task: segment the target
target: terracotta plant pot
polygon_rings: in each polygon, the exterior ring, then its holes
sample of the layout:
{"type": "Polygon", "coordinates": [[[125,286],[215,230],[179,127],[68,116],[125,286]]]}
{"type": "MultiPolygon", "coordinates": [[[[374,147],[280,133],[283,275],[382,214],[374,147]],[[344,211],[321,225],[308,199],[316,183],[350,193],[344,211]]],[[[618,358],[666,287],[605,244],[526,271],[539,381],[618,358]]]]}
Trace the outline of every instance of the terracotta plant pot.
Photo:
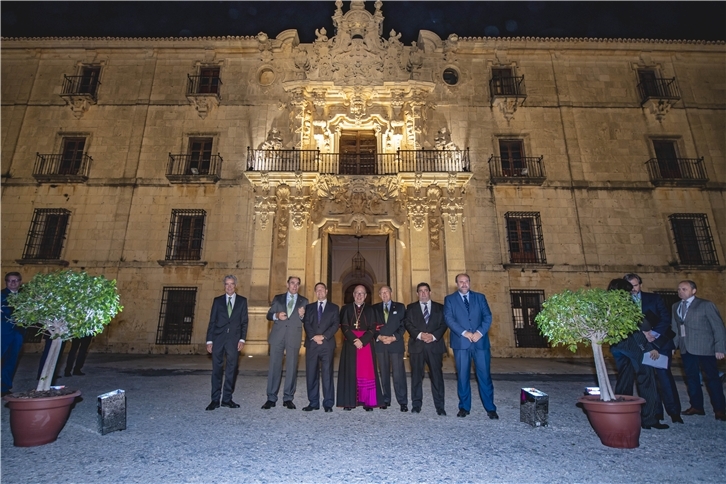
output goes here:
{"type": "Polygon", "coordinates": [[[605,402],[600,400],[600,395],[586,395],[578,399],[585,409],[591,425],[600,439],[603,445],[616,448],[635,448],[639,446],[639,438],[641,431],[641,407],[645,402],[644,398],[624,395],[616,395],[617,400],[605,402]]]}
{"type": "Polygon", "coordinates": [[[54,442],[67,421],[71,406],[77,397],[81,395],[81,391],[76,391],[68,395],[34,398],[19,398],[9,395],[2,398],[8,403],[10,411],[10,424],[15,446],[22,447],[38,446],[54,442]]]}

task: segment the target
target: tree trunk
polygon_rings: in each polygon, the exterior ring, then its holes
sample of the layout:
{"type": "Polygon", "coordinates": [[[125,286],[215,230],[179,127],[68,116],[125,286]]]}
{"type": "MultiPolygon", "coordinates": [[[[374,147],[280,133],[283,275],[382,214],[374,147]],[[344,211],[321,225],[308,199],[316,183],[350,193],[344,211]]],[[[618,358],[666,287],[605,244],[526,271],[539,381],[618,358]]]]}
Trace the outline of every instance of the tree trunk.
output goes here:
{"type": "Polygon", "coordinates": [[[592,345],[600,393],[600,399],[603,401],[610,401],[615,399],[608,375],[603,354],[602,345],[597,343],[593,339],[592,345]]]}
{"type": "Polygon", "coordinates": [[[58,359],[59,359],[62,341],[60,337],[51,340],[51,346],[44,365],[36,390],[39,391],[46,391],[50,389],[51,384],[54,374],[58,359]]]}

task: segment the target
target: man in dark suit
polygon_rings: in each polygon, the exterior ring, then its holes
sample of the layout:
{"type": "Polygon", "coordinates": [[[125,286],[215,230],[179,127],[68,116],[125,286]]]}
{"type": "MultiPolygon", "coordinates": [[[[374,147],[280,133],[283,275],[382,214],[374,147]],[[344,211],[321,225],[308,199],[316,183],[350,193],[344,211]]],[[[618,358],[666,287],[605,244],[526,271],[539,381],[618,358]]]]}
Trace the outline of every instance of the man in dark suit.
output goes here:
{"type": "Polygon", "coordinates": [[[699,377],[702,370],[705,375],[707,387],[716,420],[726,421],[726,400],[718,373],[717,360],[723,360],[726,353],[726,328],[718,310],[712,302],[695,296],[697,290],[696,283],[690,280],[684,280],[679,283],[677,292],[682,302],[672,305],[672,329],[676,333],[675,344],[680,351],[684,369],[690,402],[690,408],[684,411],[682,415],[705,415],[703,394],[699,377]]]}
{"type": "Polygon", "coordinates": [[[494,419],[499,419],[493,399],[493,385],[490,372],[490,343],[488,332],[492,322],[492,315],[485,296],[480,293],[470,291],[470,277],[466,274],[458,274],[455,279],[458,290],[445,298],[444,309],[445,321],[450,330],[450,343],[454,353],[457,376],[457,391],[459,399],[459,408],[458,417],[466,417],[471,409],[471,362],[474,361],[476,375],[480,398],[489,418],[494,419]]]}
{"type": "Polygon", "coordinates": [[[7,297],[12,293],[17,293],[23,280],[19,272],[8,272],[5,276],[5,282],[6,286],[1,292],[2,316],[1,322],[2,326],[1,342],[2,348],[2,373],[0,382],[3,396],[11,393],[12,383],[24,337],[24,329],[16,326],[12,318],[13,308],[8,305],[7,297]]]}
{"type": "MultiPolygon", "coordinates": [[[[633,395],[633,387],[634,379],[637,386],[639,396],[646,400],[641,407],[641,429],[669,429],[668,425],[659,422],[657,405],[660,405],[653,367],[642,363],[645,352],[649,352],[652,359],[656,359],[660,356],[653,344],[648,341],[645,335],[651,328],[647,320],[643,320],[637,329],[624,339],[609,347],[614,358],[618,373],[614,392],[619,395],[633,395]]],[[[624,279],[618,278],[610,281],[607,290],[621,290],[632,294],[633,287],[631,283],[624,279]]]]}
{"type": "Polygon", "coordinates": [[[393,383],[396,399],[402,412],[408,412],[406,372],[403,359],[404,353],[403,337],[405,330],[403,323],[405,316],[405,306],[401,303],[392,301],[392,289],[388,286],[382,286],[379,292],[382,302],[374,305],[373,307],[377,314],[377,319],[383,323],[376,340],[375,347],[377,360],[381,379],[383,395],[383,403],[380,408],[384,409],[391,405],[391,371],[393,376],[393,383]]]}
{"type": "Polygon", "coordinates": [[[409,353],[411,365],[411,379],[412,413],[420,413],[422,404],[423,393],[422,388],[424,373],[424,362],[428,367],[434,404],[438,415],[445,416],[445,390],[443,376],[443,356],[446,351],[443,337],[447,329],[444,318],[444,307],[439,303],[430,300],[430,287],[427,283],[423,282],[417,285],[418,302],[411,303],[407,306],[404,324],[410,336],[409,341],[409,353]]]}
{"type": "MultiPolygon", "coordinates": [[[[622,277],[632,284],[633,288],[631,292],[634,300],[640,307],[652,330],[644,332],[646,339],[652,344],[659,353],[668,357],[668,363],[666,368],[654,368],[658,391],[661,401],[673,423],[682,423],[680,399],[671,369],[672,356],[675,349],[670,315],[663,299],[657,294],[642,291],[642,279],[638,274],[630,273],[622,277]]],[[[657,412],[662,413],[661,404],[656,404],[657,412]]]]}
{"type": "Polygon", "coordinates": [[[270,355],[267,385],[267,401],[263,404],[262,409],[269,409],[275,406],[282,379],[283,359],[285,360],[285,383],[283,395],[283,406],[289,409],[296,409],[293,400],[296,389],[298,360],[302,336],[302,319],[305,313],[305,306],[310,302],[298,293],[301,282],[300,277],[290,276],[287,281],[287,292],[274,297],[270,309],[267,314],[267,320],[274,322],[268,338],[268,342],[270,346],[270,355]]]}
{"type": "Polygon", "coordinates": [[[248,324],[248,307],[246,298],[236,294],[237,277],[233,275],[224,276],[225,294],[215,298],[212,305],[206,343],[207,351],[212,354],[213,365],[212,378],[212,400],[205,410],[214,410],[220,406],[220,395],[222,391],[222,376],[224,372],[224,390],[222,395],[221,406],[231,408],[239,408],[239,404],[235,403],[232,398],[238,365],[239,353],[244,347],[248,324]]]}
{"type": "Polygon", "coordinates": [[[309,405],[303,408],[303,412],[320,409],[320,380],[322,379],[323,394],[324,398],[323,405],[325,412],[331,412],[335,403],[334,382],[334,356],[336,344],[335,335],[340,326],[339,313],[339,308],[336,304],[327,301],[327,288],[324,283],[320,282],[315,285],[315,292],[317,301],[306,306],[303,321],[306,336],[305,340],[306,356],[306,380],[309,405]]]}

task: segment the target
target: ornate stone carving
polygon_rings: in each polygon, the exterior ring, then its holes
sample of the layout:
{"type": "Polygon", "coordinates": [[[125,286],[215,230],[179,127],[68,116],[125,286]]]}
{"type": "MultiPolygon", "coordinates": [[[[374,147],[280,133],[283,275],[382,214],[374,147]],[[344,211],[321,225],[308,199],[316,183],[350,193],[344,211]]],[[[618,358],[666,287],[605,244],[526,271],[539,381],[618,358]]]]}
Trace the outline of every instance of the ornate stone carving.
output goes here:
{"type": "Polygon", "coordinates": [[[277,206],[276,229],[277,227],[277,248],[285,248],[287,241],[287,235],[290,218],[290,211],[289,207],[290,203],[290,187],[284,184],[282,184],[277,186],[276,190],[277,206]]]}
{"type": "Polygon", "coordinates": [[[260,52],[260,60],[263,62],[272,62],[273,58],[271,43],[270,39],[264,32],[260,32],[257,36],[258,44],[258,49],[260,52]]]}
{"type": "Polygon", "coordinates": [[[670,110],[677,100],[669,99],[648,99],[644,105],[649,110],[652,115],[654,115],[657,121],[662,122],[666,115],[670,110]]]}
{"type": "Polygon", "coordinates": [[[442,198],[441,203],[441,211],[442,215],[448,222],[452,232],[456,231],[460,223],[463,223],[463,199],[465,192],[464,186],[458,188],[458,185],[455,173],[450,174],[446,189],[447,196],[442,198]]]}
{"type": "Polygon", "coordinates": [[[259,185],[254,187],[254,191],[257,193],[261,193],[261,195],[255,197],[255,208],[253,218],[253,223],[257,224],[259,221],[259,225],[262,230],[266,229],[270,215],[276,211],[277,206],[275,197],[270,195],[270,188],[268,174],[263,172],[261,175],[261,180],[259,185]]]}
{"type": "Polygon", "coordinates": [[[81,119],[84,113],[89,109],[90,105],[96,104],[92,97],[85,95],[64,95],[63,97],[64,99],[71,109],[75,118],[77,119],[81,119]]]}
{"type": "Polygon", "coordinates": [[[191,95],[187,97],[190,103],[197,111],[201,119],[205,119],[214,106],[215,107],[219,105],[219,101],[216,95],[212,94],[213,95],[191,95]]]}
{"type": "Polygon", "coordinates": [[[493,101],[493,105],[499,108],[500,111],[506,119],[508,124],[512,120],[517,109],[524,102],[524,98],[510,97],[496,97],[493,101]]]}
{"type": "Polygon", "coordinates": [[[458,150],[458,148],[451,140],[451,134],[447,127],[442,127],[438,132],[435,138],[435,149],[440,150],[458,150]]]}

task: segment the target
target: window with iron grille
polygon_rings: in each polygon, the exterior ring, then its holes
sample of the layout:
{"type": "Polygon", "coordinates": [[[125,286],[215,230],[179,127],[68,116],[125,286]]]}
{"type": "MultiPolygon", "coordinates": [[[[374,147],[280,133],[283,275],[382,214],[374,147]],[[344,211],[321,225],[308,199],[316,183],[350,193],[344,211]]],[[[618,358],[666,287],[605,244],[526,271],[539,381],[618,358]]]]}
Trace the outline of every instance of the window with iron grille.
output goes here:
{"type": "Polygon", "coordinates": [[[87,93],[95,97],[98,84],[101,68],[100,66],[83,66],[81,69],[78,90],[79,93],[87,93]]]}
{"type": "Polygon", "coordinates": [[[218,93],[220,82],[220,69],[211,67],[200,68],[200,74],[198,88],[198,93],[218,93]]]}
{"type": "Polygon", "coordinates": [[[535,263],[546,264],[545,251],[539,212],[508,212],[505,214],[507,237],[511,263],[535,263]]]}
{"type": "Polygon", "coordinates": [[[511,303],[515,336],[516,347],[527,348],[544,348],[549,347],[547,340],[542,336],[534,319],[541,310],[544,299],[544,291],[540,290],[510,290],[511,303]]]}
{"type": "Polygon", "coordinates": [[[505,176],[522,176],[527,174],[524,158],[524,149],[522,140],[516,139],[500,139],[499,144],[502,173],[505,176]]]}
{"type": "Polygon", "coordinates": [[[71,212],[64,209],[35,209],[31,225],[29,230],[23,255],[23,259],[60,259],[69,218],[71,212]]]}
{"type": "Polygon", "coordinates": [[[195,174],[205,175],[209,174],[210,165],[212,154],[212,150],[213,138],[209,137],[201,138],[195,137],[189,139],[189,146],[188,150],[189,156],[189,165],[186,170],[188,173],[195,174]]]}
{"type": "Polygon", "coordinates": [[[670,314],[672,308],[674,304],[680,302],[680,299],[676,290],[657,290],[653,292],[659,295],[663,300],[670,314]]]}
{"type": "Polygon", "coordinates": [[[160,310],[159,321],[156,340],[156,344],[174,345],[189,344],[191,343],[195,310],[197,287],[164,287],[162,301],[160,310]]]}
{"type": "Polygon", "coordinates": [[[166,255],[166,260],[177,260],[184,261],[201,260],[201,253],[205,219],[206,213],[204,210],[182,210],[174,209],[172,210],[166,255]]]}
{"type": "Polygon", "coordinates": [[[58,171],[58,174],[65,175],[77,175],[82,165],[86,138],[82,137],[64,137],[62,143],[63,141],[62,153],[58,171]]]}
{"type": "Polygon", "coordinates": [[[690,265],[718,265],[718,261],[706,214],[694,214],[682,213],[680,214],[673,214],[669,216],[674,237],[676,247],[681,264],[690,265]]]}
{"type": "Polygon", "coordinates": [[[499,67],[500,68],[492,68],[492,78],[491,82],[493,94],[498,95],[512,95],[516,94],[515,78],[512,69],[499,67]]]}

